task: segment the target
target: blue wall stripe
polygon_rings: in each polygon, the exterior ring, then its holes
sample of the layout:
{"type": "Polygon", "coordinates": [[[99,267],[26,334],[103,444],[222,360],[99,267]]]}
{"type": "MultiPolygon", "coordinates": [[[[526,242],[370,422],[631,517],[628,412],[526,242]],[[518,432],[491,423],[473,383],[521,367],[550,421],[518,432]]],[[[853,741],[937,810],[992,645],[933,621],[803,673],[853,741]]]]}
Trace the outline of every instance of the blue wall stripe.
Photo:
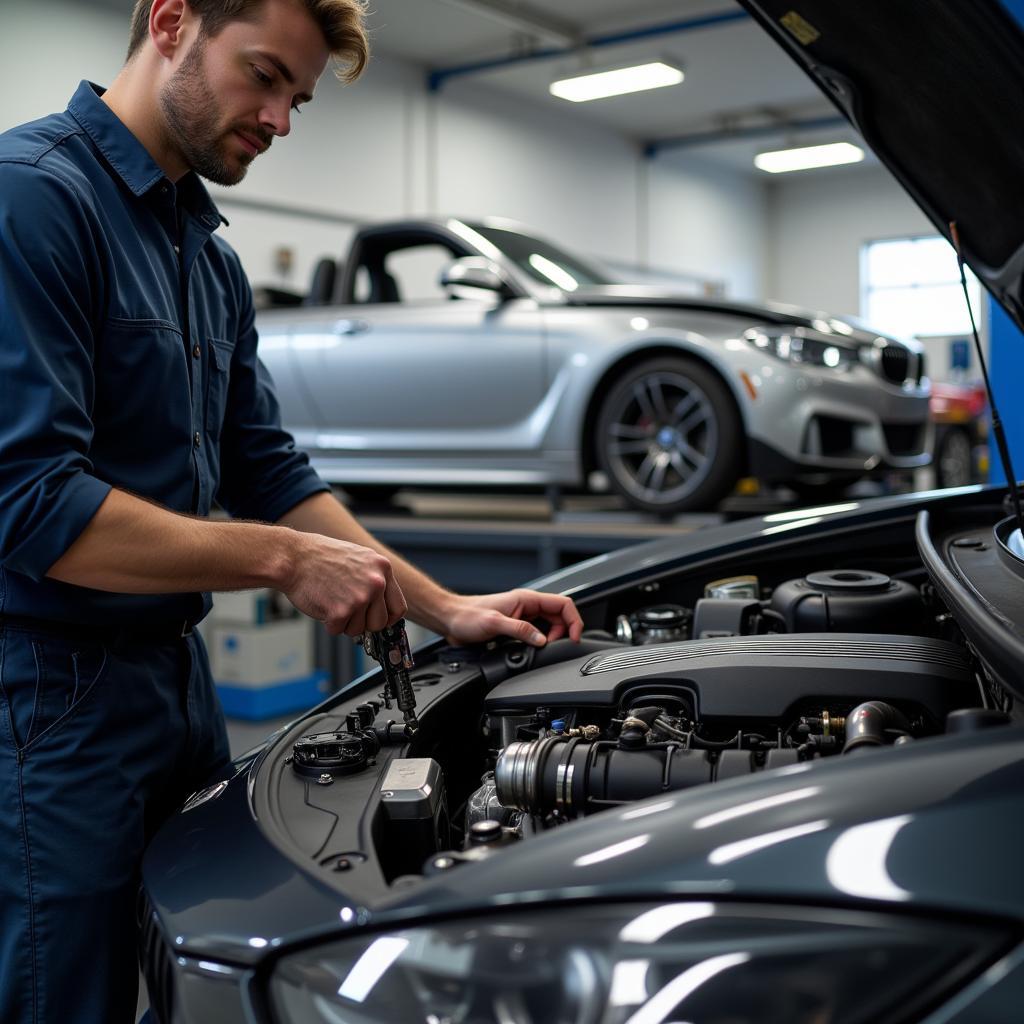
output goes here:
{"type": "Polygon", "coordinates": [[[744,11],[730,11],[721,13],[643,27],[617,33],[596,36],[585,39],[582,47],[554,47],[537,50],[527,54],[435,69],[428,73],[428,89],[435,92],[448,79],[528,62],[553,58],[572,54],[581,49],[613,46],[644,39],[685,32],[748,19],[749,15],[744,11]]]}

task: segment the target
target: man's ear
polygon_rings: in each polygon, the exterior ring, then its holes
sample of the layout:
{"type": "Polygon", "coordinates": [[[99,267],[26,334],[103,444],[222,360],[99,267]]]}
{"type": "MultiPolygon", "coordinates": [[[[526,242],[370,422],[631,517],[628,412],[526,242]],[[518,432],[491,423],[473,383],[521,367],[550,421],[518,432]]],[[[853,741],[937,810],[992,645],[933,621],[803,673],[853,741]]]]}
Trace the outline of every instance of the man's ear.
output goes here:
{"type": "Polygon", "coordinates": [[[190,30],[197,20],[186,0],[153,0],[150,12],[149,25],[149,35],[160,55],[165,58],[172,59],[191,43],[191,34],[190,30]]]}

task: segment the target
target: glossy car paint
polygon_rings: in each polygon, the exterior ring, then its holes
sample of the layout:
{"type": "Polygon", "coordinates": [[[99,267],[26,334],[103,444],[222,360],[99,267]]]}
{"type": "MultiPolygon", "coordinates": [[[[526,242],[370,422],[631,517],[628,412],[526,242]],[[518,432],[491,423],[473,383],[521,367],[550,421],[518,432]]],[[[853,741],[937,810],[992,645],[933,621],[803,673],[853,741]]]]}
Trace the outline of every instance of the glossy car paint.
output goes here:
{"type": "Polygon", "coordinates": [[[1024,791],[1024,728],[1014,727],[992,734],[940,737],[859,757],[791,767],[635,803],[627,809],[599,815],[522,843],[507,855],[427,880],[406,898],[400,892],[368,908],[358,892],[346,892],[343,877],[331,888],[296,870],[294,863],[265,843],[247,805],[244,783],[233,786],[207,809],[178,816],[145,863],[150,895],[181,954],[252,965],[283,945],[364,926],[385,927],[442,913],[468,913],[515,904],[594,898],[698,897],[763,898],[842,905],[866,901],[921,910],[1024,918],[1024,891],[1017,863],[1003,852],[1019,844],[1019,817],[1024,791]],[[621,852],[596,860],[594,854],[619,848],[621,852]],[[233,852],[247,850],[244,868],[233,852]],[[354,911],[350,920],[341,919],[346,906],[354,911]]]}
{"type": "MultiPolygon", "coordinates": [[[[1018,845],[1024,777],[1024,730],[1015,728],[995,739],[988,735],[939,738],[855,760],[777,770],[753,782],[740,779],[674,797],[656,797],[533,840],[506,856],[427,881],[412,897],[366,909],[357,893],[330,890],[295,872],[293,864],[259,843],[239,785],[210,830],[193,821],[178,841],[165,833],[159,859],[147,861],[147,876],[178,879],[158,889],[160,915],[178,934],[180,1004],[188,1021],[243,1021],[244,993],[259,962],[310,939],[400,927],[456,913],[472,915],[512,907],[562,905],[568,914],[574,900],[702,899],[844,906],[973,919],[1024,920],[1024,893],[1016,861],[1004,852],[1018,845]],[[209,845],[210,833],[233,838],[229,850],[209,845]],[[189,912],[172,913],[176,887],[189,912]],[[258,853],[240,864],[233,852],[245,849],[258,853]],[[195,901],[207,886],[211,899],[195,901]]],[[[990,978],[961,994],[967,1019],[1009,1020],[1013,1017],[978,1018],[972,996],[1007,1012],[1020,993],[1019,953],[1013,954],[990,978]]],[[[925,1020],[956,1020],[949,1010],[925,1020]]]]}
{"type": "MultiPolygon", "coordinates": [[[[685,898],[823,902],[927,916],[936,923],[991,919],[1008,922],[1020,939],[1024,922],[1024,886],[1019,872],[1024,742],[1019,725],[976,734],[925,739],[910,745],[689,791],[682,797],[655,798],[553,831],[516,847],[512,856],[442,875],[366,907],[341,879],[318,882],[267,839],[274,823],[254,819],[250,799],[261,769],[249,759],[219,796],[172,820],[148,852],[144,872],[158,927],[180,955],[176,963],[184,1021],[257,1021],[261,985],[275,953],[321,935],[363,935],[454,911],[498,914],[504,905],[559,900],[568,903],[630,893],[685,898]]],[[[967,489],[801,511],[727,526],[606,556],[541,581],[549,590],[567,589],[583,603],[671,571],[700,573],[781,555],[799,571],[800,551],[817,542],[861,541],[867,558],[881,536],[912,548],[913,523],[921,511],[954,521],[975,505],[984,506],[987,528],[1004,514],[997,490],[967,489]]],[[[949,40],[973,60],[972,34],[996,26],[993,54],[999,58],[1018,37],[1007,31],[996,4],[931,6],[943,19],[963,17],[962,30],[921,39],[930,24],[915,2],[839,6],[808,0],[800,9],[806,20],[850,16],[859,31],[877,28],[880,47],[899,47],[901,60],[884,62],[896,73],[912,74],[915,53],[949,40]]],[[[1018,944],[950,1000],[926,1014],[925,1024],[984,1024],[1017,1020],[1024,995],[1024,945],[1018,944]]],[[[973,641],[984,656],[986,640],[1019,637],[1020,586],[1006,586],[1000,599],[982,597],[956,565],[947,583],[960,611],[971,607],[973,641]]],[[[969,147],[969,180],[944,162],[939,180],[954,200],[935,199],[924,182],[900,170],[937,224],[955,202],[957,188],[985,188],[980,147],[969,147]]],[[[975,267],[1008,308],[1020,311],[1020,265],[982,258],[975,267]]],[[[979,131],[987,131],[985,111],[971,111],[965,101],[985,85],[985,74],[954,74],[950,58],[937,60],[979,131]]],[[[986,192],[1011,224],[1021,211],[997,188],[986,192]]],[[[1022,133],[1007,130],[1016,120],[1001,117],[998,147],[1019,146],[1022,133]]],[[[804,62],[828,89],[828,64],[813,50],[804,62]]],[[[1019,658],[999,666],[1020,696],[1019,658]]],[[[378,687],[368,676],[337,701],[378,687]]],[[[986,244],[984,225],[974,225],[971,251],[986,244]]],[[[772,29],[790,5],[763,17],[772,29]]],[[[1022,74],[1019,48],[1009,74],[1022,74]]],[[[900,164],[890,148],[883,158],[900,164]]],[[[746,3],[763,12],[771,5],[746,3]]]]}
{"type": "MultiPolygon", "coordinates": [[[[502,855],[376,898],[346,886],[345,874],[304,869],[271,836],[274,824],[258,817],[252,797],[268,751],[309,730],[300,720],[264,749],[237,762],[235,776],[219,795],[171,819],[147,854],[144,869],[148,893],[162,932],[177,954],[177,995],[186,1021],[241,1020],[249,984],[258,989],[274,955],[321,938],[393,928],[450,914],[475,914],[513,905],[545,906],[579,900],[663,898],[748,899],[873,908],[930,915],[1024,921],[1024,895],[1015,850],[1024,798],[1024,729],[931,738],[903,747],[793,767],[638,802],[535,837],[502,855]]],[[[810,541],[836,543],[855,535],[909,535],[919,510],[948,511],[994,502],[993,490],[973,487],[950,493],[897,497],[732,524],[615,553],[539,581],[546,589],[571,591],[583,606],[606,591],[672,571],[699,572],[739,561],[753,564],[773,551],[798,551],[810,541]]],[[[316,710],[353,705],[380,687],[372,672],[316,710]]],[[[1000,990],[1019,998],[1010,963],[977,989],[977,999],[998,1000],[1000,990]]],[[[421,662],[429,659],[429,647],[416,654],[421,662]]]]}

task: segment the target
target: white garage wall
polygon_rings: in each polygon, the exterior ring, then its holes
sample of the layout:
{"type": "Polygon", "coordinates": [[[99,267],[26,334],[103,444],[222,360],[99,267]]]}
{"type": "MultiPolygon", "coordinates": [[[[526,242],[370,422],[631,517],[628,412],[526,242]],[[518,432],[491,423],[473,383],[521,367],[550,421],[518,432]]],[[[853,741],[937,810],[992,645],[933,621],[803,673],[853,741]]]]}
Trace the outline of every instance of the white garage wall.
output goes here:
{"type": "MultiPolygon", "coordinates": [[[[213,190],[232,226],[222,230],[239,251],[253,281],[303,286],[318,256],[341,252],[351,231],[349,226],[239,208],[232,198],[295,205],[362,220],[425,213],[496,214],[524,221],[579,252],[723,280],[730,295],[755,295],[761,291],[761,186],[739,174],[718,174],[694,162],[660,157],[646,168],[635,146],[611,132],[538,108],[525,108],[473,81],[450,82],[436,98],[426,94],[423,70],[379,56],[359,84],[343,89],[328,78],[321,81],[316,102],[295,120],[293,135],[256,162],[243,184],[231,190],[213,190]],[[275,268],[274,253],[281,244],[295,249],[295,267],[283,278],[275,268]]],[[[0,60],[6,87],[0,93],[0,130],[63,107],[81,77],[107,84],[121,65],[127,37],[126,15],[66,0],[0,0],[0,60]]]]}
{"type": "Polygon", "coordinates": [[[104,82],[111,80],[122,65],[127,44],[127,19],[107,11],[81,10],[66,3],[32,2],[28,0],[0,0],[0,106],[0,130],[63,109],[82,77],[104,82]]]}
{"type": "Polygon", "coordinates": [[[519,220],[548,236],[587,253],[630,262],[642,261],[637,245],[637,176],[641,158],[637,146],[604,130],[540,108],[527,110],[502,94],[472,86],[466,80],[448,83],[442,92],[424,101],[436,104],[438,176],[433,208],[438,212],[458,212],[468,216],[504,216],[519,220]]]}
{"type": "Polygon", "coordinates": [[[750,299],[762,297],[764,289],[763,273],[765,244],[764,184],[751,175],[704,161],[698,154],[689,152],[684,156],[666,152],[651,161],[649,207],[650,261],[652,265],[684,268],[710,279],[725,282],[728,297],[750,299]]]}
{"type": "Polygon", "coordinates": [[[868,240],[934,233],[931,224],[884,168],[879,166],[796,174],[767,184],[765,293],[767,297],[833,313],[859,315],[859,265],[861,246],[868,240]]]}

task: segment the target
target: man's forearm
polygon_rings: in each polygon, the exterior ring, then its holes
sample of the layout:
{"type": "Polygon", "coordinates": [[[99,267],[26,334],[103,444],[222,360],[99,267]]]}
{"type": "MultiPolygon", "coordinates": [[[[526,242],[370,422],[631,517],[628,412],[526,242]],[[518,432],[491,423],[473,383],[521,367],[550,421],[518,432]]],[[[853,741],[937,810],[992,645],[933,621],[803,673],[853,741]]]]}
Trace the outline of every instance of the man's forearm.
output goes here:
{"type": "Polygon", "coordinates": [[[305,533],[316,533],[368,547],[386,556],[394,568],[395,576],[408,603],[410,618],[435,632],[445,633],[445,621],[441,618],[452,598],[452,594],[369,533],[332,494],[321,492],[306,499],[283,516],[279,523],[305,533]]]}
{"type": "Polygon", "coordinates": [[[231,590],[267,586],[284,589],[292,567],[295,548],[294,532],[283,527],[256,523],[209,520],[180,515],[116,489],[111,491],[80,536],[46,574],[53,579],[95,589],[123,593],[171,593],[213,590],[231,590]]]}
{"type": "Polygon", "coordinates": [[[569,598],[518,589],[501,594],[467,597],[450,593],[374,538],[329,493],[317,493],[290,510],[277,525],[201,519],[177,514],[116,489],[110,492],[81,535],[50,569],[47,576],[84,587],[122,593],[153,594],[271,586],[284,592],[300,611],[324,623],[329,633],[355,635],[392,625],[405,614],[433,631],[457,638],[455,642],[480,642],[502,634],[541,646],[546,639],[529,621],[545,617],[551,624],[550,639],[568,634],[578,641],[583,625],[569,598]]]}

